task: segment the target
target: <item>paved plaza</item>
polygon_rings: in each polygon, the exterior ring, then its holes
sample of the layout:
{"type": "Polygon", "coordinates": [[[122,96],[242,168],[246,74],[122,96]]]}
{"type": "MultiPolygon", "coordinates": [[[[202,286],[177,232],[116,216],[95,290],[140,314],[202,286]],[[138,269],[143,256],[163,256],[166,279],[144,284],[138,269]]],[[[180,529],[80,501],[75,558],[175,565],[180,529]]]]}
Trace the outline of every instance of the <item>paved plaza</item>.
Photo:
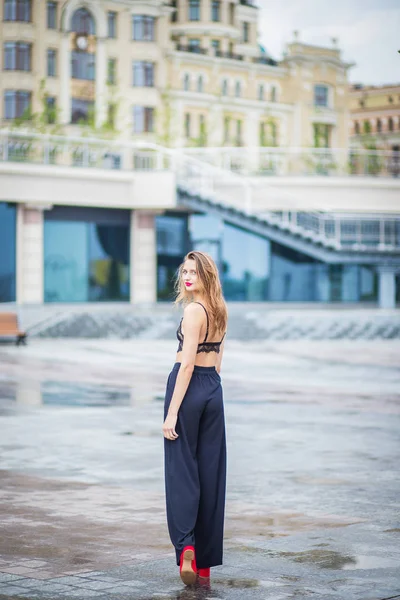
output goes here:
{"type": "Polygon", "coordinates": [[[162,418],[165,383],[175,355],[175,340],[117,340],[31,339],[26,347],[0,345],[0,600],[8,598],[149,600],[155,598],[170,600],[249,599],[281,600],[302,598],[379,600],[400,597],[400,486],[399,482],[400,434],[400,340],[352,340],[228,341],[222,370],[228,439],[228,479],[224,566],[213,569],[211,587],[184,588],[180,580],[166,526],[164,502],[162,418]]]}

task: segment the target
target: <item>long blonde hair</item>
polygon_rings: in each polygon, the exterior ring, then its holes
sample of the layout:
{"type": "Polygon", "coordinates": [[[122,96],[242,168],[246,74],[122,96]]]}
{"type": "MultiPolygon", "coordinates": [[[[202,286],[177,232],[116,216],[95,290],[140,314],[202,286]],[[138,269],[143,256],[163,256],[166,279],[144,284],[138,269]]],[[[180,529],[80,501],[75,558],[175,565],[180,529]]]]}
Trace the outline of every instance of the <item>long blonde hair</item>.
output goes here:
{"type": "Polygon", "coordinates": [[[182,277],[182,272],[184,264],[186,260],[194,260],[196,264],[196,269],[199,281],[199,286],[202,292],[207,299],[207,306],[210,318],[210,328],[209,332],[211,337],[217,332],[225,332],[227,324],[228,316],[226,304],[223,297],[222,288],[217,267],[211,256],[205,253],[198,251],[190,251],[185,256],[182,263],[179,267],[175,283],[175,291],[176,293],[175,304],[180,304],[187,305],[191,300],[190,295],[185,286],[182,277]]]}

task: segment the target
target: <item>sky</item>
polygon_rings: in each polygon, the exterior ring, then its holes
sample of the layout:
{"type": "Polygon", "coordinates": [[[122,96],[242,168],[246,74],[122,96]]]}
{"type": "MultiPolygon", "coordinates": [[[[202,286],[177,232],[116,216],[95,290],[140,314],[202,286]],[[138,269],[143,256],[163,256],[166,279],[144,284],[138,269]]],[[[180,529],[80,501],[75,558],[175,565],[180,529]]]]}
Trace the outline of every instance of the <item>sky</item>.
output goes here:
{"type": "Polygon", "coordinates": [[[400,0],[257,0],[260,11],[259,41],[273,58],[281,58],[287,42],[293,41],[293,30],[299,31],[299,40],[305,43],[332,46],[331,38],[337,37],[344,61],[357,63],[349,71],[349,82],[378,85],[390,83],[400,83],[400,4],[400,0]]]}

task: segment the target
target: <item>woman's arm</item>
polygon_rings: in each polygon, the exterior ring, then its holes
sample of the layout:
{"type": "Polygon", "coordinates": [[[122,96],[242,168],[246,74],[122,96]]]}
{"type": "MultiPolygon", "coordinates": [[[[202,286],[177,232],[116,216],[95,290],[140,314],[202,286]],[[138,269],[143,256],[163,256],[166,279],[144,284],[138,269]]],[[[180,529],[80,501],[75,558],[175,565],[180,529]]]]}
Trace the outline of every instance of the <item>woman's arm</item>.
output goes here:
{"type": "Polygon", "coordinates": [[[184,327],[184,340],[181,357],[181,365],[179,369],[173,394],[166,419],[163,426],[163,434],[167,439],[174,440],[178,437],[175,430],[177,420],[178,412],[190,382],[194,368],[195,361],[200,337],[201,326],[204,319],[204,310],[199,304],[191,303],[184,309],[184,316],[182,324],[184,327]]]}
{"type": "Polygon", "coordinates": [[[221,366],[223,355],[224,350],[225,336],[224,339],[220,347],[220,351],[218,355],[217,354],[216,370],[219,374],[221,370],[221,366]]]}

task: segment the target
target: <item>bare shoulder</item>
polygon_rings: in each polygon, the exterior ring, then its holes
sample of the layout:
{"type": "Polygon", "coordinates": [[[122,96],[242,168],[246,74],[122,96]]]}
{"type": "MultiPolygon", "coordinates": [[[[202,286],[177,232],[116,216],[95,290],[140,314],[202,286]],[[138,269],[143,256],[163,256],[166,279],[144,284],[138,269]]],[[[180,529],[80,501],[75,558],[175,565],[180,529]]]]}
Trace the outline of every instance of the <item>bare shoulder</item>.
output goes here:
{"type": "Polygon", "coordinates": [[[204,309],[197,303],[192,302],[186,306],[184,310],[184,317],[186,323],[192,323],[196,325],[201,324],[204,318],[204,309]]]}

